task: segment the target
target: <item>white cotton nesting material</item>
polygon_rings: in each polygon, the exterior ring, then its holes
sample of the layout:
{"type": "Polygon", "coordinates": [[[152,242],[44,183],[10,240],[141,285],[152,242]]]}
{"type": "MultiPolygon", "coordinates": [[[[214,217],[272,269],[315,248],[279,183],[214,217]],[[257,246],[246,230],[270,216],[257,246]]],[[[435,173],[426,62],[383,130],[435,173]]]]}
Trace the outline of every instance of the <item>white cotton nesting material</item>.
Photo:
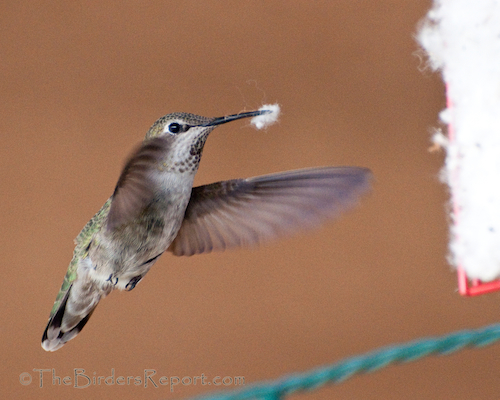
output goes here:
{"type": "Polygon", "coordinates": [[[275,123],[278,119],[280,112],[280,107],[277,103],[272,105],[265,105],[260,108],[259,107],[259,111],[268,111],[270,112],[255,117],[251,119],[251,124],[255,126],[258,130],[269,126],[275,123]]]}
{"type": "Polygon", "coordinates": [[[450,187],[453,207],[450,246],[451,259],[454,265],[462,265],[468,277],[488,281],[500,277],[500,2],[493,0],[436,0],[419,35],[420,42],[428,53],[433,67],[441,69],[447,86],[448,108],[442,115],[442,121],[450,124],[449,140],[444,142],[447,153],[443,174],[446,182],[450,187]]]}

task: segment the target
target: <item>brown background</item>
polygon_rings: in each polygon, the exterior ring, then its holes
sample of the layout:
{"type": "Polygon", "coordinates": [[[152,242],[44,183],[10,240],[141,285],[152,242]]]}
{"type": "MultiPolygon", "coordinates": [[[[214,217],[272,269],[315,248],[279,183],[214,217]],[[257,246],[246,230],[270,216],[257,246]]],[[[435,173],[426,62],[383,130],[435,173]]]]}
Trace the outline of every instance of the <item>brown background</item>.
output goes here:
{"type": "MultiPolygon", "coordinates": [[[[475,298],[461,298],[456,292],[455,275],[446,262],[447,242],[446,191],[437,178],[444,154],[428,152],[430,132],[445,101],[440,76],[422,70],[413,33],[430,5],[430,1],[196,1],[4,2],[0,5],[1,131],[1,232],[2,272],[0,291],[2,298],[0,391],[12,397],[47,398],[180,398],[213,390],[214,386],[177,386],[173,394],[167,387],[95,386],[82,390],[52,384],[49,374],[40,389],[34,368],[54,368],[58,376],[72,375],[74,368],[84,368],[88,375],[142,375],[145,368],[157,370],[157,376],[244,376],[247,384],[328,363],[394,343],[486,325],[498,320],[498,293],[475,298]],[[73,250],[72,239],[111,194],[125,158],[158,116],[178,110],[214,117],[279,101],[284,111],[279,124],[259,132],[241,123],[220,127],[209,139],[196,183],[249,176],[309,166],[356,165],[371,167],[376,177],[375,191],[353,212],[324,228],[260,247],[181,259],[166,254],[132,293],[114,293],[103,301],[80,336],[55,353],[47,353],[40,348],[41,335],[73,250]],[[18,378],[23,371],[33,374],[33,384],[22,387],[18,378]]],[[[304,395],[297,399],[446,399],[498,399],[500,390],[499,345],[388,368],[304,395]]]]}

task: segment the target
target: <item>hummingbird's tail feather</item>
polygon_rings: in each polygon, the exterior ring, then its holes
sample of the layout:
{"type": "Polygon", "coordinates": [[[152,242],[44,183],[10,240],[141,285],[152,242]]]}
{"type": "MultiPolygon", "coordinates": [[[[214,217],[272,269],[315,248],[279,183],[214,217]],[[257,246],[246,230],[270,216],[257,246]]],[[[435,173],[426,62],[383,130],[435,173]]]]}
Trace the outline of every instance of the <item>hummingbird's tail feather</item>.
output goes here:
{"type": "Polygon", "coordinates": [[[51,319],[50,319],[44,332],[42,339],[42,348],[47,351],[55,351],[62,347],[65,343],[75,337],[83,328],[92,314],[93,310],[82,319],[72,328],[66,331],[62,330],[61,327],[62,321],[65,314],[66,307],[69,294],[69,290],[56,313],[51,319]]]}
{"type": "Polygon", "coordinates": [[[62,347],[65,343],[74,338],[83,328],[92,314],[101,298],[105,297],[111,290],[106,290],[98,289],[94,283],[89,281],[82,285],[81,282],[75,281],[70,287],[65,295],[56,311],[50,318],[42,338],[42,348],[47,351],[55,351],[62,347]]]}

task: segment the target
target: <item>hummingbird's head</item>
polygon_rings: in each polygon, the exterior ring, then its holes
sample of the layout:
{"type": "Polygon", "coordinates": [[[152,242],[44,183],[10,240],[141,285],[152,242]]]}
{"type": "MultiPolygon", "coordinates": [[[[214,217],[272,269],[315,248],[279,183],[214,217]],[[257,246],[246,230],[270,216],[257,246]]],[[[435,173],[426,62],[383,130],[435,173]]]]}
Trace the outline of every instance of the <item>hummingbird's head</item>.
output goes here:
{"type": "Polygon", "coordinates": [[[156,121],[146,134],[145,141],[160,137],[165,139],[168,143],[168,154],[165,161],[165,164],[175,169],[183,170],[197,168],[200,160],[204,145],[208,136],[218,125],[244,118],[253,117],[269,113],[271,111],[265,110],[259,110],[213,118],[205,117],[187,113],[174,113],[166,115],[156,121]]]}

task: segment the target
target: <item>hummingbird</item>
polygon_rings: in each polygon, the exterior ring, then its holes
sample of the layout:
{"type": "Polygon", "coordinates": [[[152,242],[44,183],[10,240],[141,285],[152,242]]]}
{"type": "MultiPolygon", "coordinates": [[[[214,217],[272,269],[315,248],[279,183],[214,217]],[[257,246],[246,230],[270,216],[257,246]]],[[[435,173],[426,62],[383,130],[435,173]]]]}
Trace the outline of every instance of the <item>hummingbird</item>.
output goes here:
{"type": "Polygon", "coordinates": [[[167,250],[176,256],[187,256],[255,244],[293,232],[304,227],[312,227],[355,205],[359,197],[370,189],[371,173],[369,169],[357,167],[322,167],[290,171],[243,179],[235,179],[194,187],[193,180],[198,169],[205,143],[210,133],[219,125],[245,118],[262,116],[272,111],[259,110],[212,118],[186,113],[174,113],[163,116],[152,125],[141,144],[132,153],[125,165],[111,196],[77,236],[73,256],[54,304],[42,340],[42,348],[47,351],[56,351],[79,333],[88,321],[100,300],[116,289],[130,291],[136,286],[162,254],[167,250]]]}

